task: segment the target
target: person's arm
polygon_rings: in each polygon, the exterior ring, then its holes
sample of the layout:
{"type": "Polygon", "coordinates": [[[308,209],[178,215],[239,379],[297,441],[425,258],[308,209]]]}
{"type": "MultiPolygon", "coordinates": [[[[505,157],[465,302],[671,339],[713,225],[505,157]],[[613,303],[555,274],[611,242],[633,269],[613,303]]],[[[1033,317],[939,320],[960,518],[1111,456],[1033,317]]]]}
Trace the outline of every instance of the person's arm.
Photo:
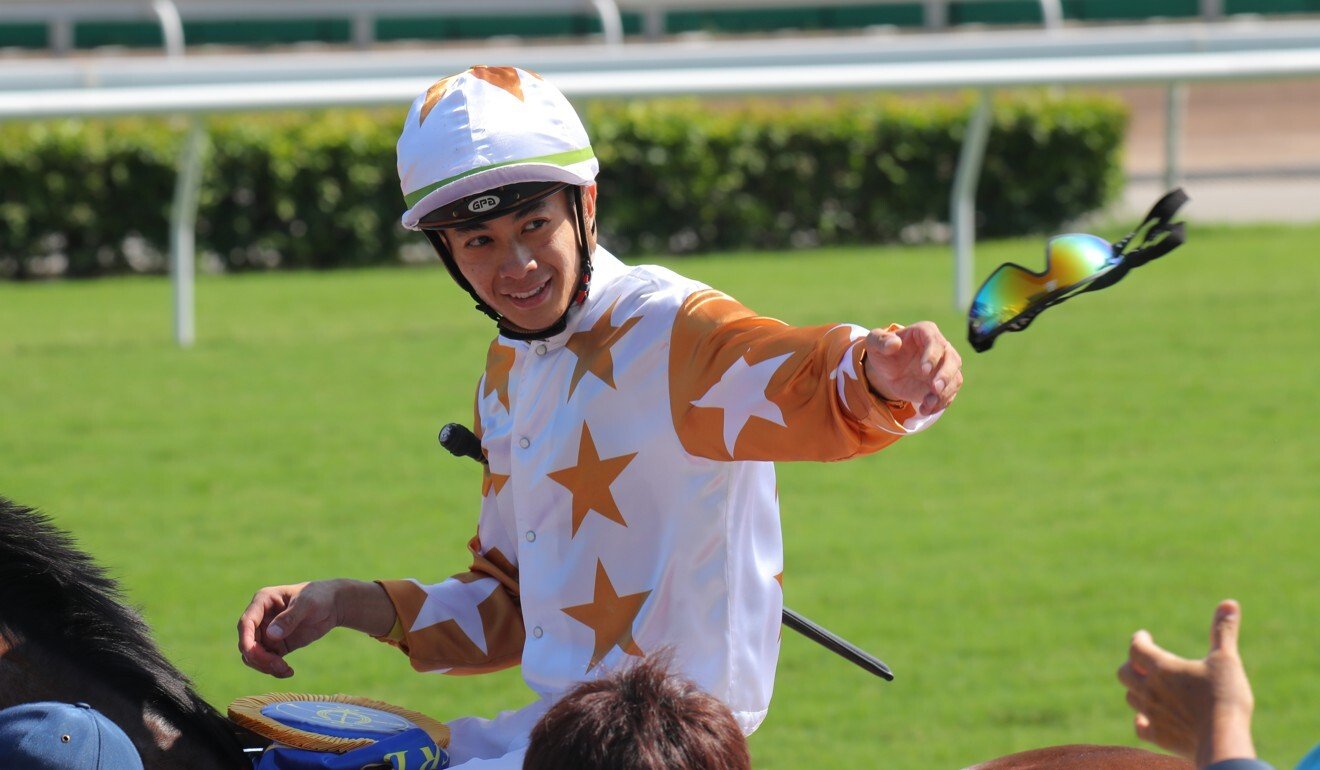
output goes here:
{"type": "Polygon", "coordinates": [[[1210,651],[1203,660],[1187,660],[1160,648],[1146,631],[1139,631],[1133,636],[1127,661],[1119,668],[1118,677],[1127,689],[1127,701],[1136,713],[1134,723],[1138,737],[1181,755],[1195,762],[1198,769],[1232,770],[1232,765],[1222,766],[1218,764],[1238,760],[1256,760],[1250,722],[1255,701],[1237,648],[1241,614],[1237,602],[1225,599],[1217,608],[1212,626],[1210,651]]]}
{"type": "Polygon", "coordinates": [[[955,397],[962,381],[959,356],[931,322],[872,330],[846,324],[795,328],[775,319],[759,316],[728,296],[713,290],[700,290],[685,298],[675,317],[669,352],[671,411],[675,429],[686,450],[693,455],[718,460],[838,460],[875,451],[931,424],[955,397]]]}
{"type": "Polygon", "coordinates": [[[520,604],[517,568],[498,548],[485,548],[475,536],[468,545],[474,560],[469,570],[436,584],[424,584],[414,580],[379,581],[398,619],[393,628],[374,635],[404,652],[416,670],[461,674],[475,674],[507,668],[520,662],[525,636],[520,604]]]}
{"type": "Polygon", "coordinates": [[[239,649],[245,663],[256,670],[281,678],[292,676],[294,671],[284,659],[287,654],[315,642],[335,627],[347,627],[375,636],[386,634],[395,621],[395,612],[384,590],[374,583],[343,579],[337,579],[263,588],[256,593],[238,622],[239,649]]]}

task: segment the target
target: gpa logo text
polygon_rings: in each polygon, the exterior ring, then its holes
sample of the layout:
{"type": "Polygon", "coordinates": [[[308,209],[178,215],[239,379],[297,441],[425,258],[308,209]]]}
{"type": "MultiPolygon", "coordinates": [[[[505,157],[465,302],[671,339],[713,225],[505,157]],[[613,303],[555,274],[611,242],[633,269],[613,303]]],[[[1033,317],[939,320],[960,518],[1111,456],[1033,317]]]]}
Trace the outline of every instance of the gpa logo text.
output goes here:
{"type": "Polygon", "coordinates": [[[497,207],[500,203],[500,198],[494,195],[485,195],[471,201],[468,206],[469,211],[473,213],[480,213],[497,207]]]}

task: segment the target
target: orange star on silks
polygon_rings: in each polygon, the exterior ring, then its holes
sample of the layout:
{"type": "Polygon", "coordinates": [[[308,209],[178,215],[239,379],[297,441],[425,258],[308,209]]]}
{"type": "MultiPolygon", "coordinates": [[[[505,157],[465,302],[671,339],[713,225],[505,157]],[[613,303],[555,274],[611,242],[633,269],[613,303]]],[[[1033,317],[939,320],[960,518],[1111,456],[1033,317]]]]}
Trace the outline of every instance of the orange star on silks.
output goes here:
{"type": "Polygon", "coordinates": [[[454,78],[451,76],[442,79],[433,84],[427,91],[425,99],[419,115],[419,125],[422,125],[437,102],[447,93],[448,87],[454,78]]]}
{"type": "Polygon", "coordinates": [[[633,638],[632,627],[635,620],[651,591],[645,591],[620,597],[616,592],[599,558],[596,569],[593,599],[591,603],[564,608],[561,611],[593,630],[595,637],[593,654],[586,671],[590,672],[615,646],[630,656],[644,657],[644,653],[637,645],[633,638]]]}
{"type": "Polygon", "coordinates": [[[492,488],[497,496],[512,476],[509,475],[495,473],[486,468],[483,474],[482,497],[488,496],[492,488]]]}
{"type": "Polygon", "coordinates": [[[482,65],[472,67],[469,71],[475,77],[502,89],[515,97],[520,101],[526,101],[521,86],[521,80],[515,68],[506,66],[502,67],[493,67],[482,65]]]}
{"type": "Polygon", "coordinates": [[[572,526],[571,537],[575,535],[589,512],[593,511],[626,527],[627,523],[621,514],[610,490],[610,486],[638,453],[634,453],[601,460],[588,426],[584,421],[581,434],[577,465],[549,473],[549,478],[572,492],[572,526]]]}
{"type": "MultiPolygon", "coordinates": [[[[467,74],[496,86],[514,96],[520,101],[525,101],[519,76],[514,67],[492,67],[480,65],[471,68],[467,74]]],[[[434,107],[445,95],[456,76],[451,76],[438,81],[428,89],[419,116],[419,125],[423,124],[434,107]]]]}
{"type": "Polygon", "coordinates": [[[493,342],[488,352],[485,380],[482,394],[483,398],[493,392],[497,393],[498,399],[507,412],[510,408],[509,399],[509,376],[515,360],[515,351],[511,348],[501,345],[497,342],[493,342]]]}
{"type": "Polygon", "coordinates": [[[617,304],[617,300],[600,317],[590,330],[574,333],[564,345],[578,357],[570,382],[568,398],[570,400],[577,385],[585,374],[589,371],[612,388],[616,388],[613,376],[613,361],[610,348],[631,329],[640,320],[641,316],[630,317],[618,327],[611,325],[611,319],[614,309],[617,304]]]}

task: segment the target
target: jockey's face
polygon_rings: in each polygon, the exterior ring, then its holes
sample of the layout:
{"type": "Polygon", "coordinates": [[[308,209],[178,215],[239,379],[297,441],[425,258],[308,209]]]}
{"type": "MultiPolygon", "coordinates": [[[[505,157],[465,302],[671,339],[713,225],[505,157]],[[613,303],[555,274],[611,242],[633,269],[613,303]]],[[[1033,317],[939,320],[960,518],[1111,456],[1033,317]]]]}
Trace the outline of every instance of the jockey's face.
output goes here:
{"type": "MultiPolygon", "coordinates": [[[[519,331],[534,332],[548,328],[558,320],[569,307],[581,275],[570,188],[509,214],[474,225],[446,229],[442,231],[457,266],[485,303],[505,318],[505,323],[519,331]]],[[[590,231],[594,219],[597,187],[593,185],[583,189],[584,218],[590,231]]]]}

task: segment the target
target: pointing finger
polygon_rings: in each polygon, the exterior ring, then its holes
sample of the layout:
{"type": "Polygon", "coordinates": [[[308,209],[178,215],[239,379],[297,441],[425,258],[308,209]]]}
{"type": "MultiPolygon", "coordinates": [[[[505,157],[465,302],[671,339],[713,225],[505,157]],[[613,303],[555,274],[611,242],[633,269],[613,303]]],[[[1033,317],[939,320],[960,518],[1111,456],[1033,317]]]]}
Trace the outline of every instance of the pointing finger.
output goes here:
{"type": "Polygon", "coordinates": [[[1144,630],[1138,630],[1133,636],[1129,649],[1129,659],[1137,673],[1143,676],[1148,675],[1157,668],[1167,666],[1179,658],[1159,647],[1148,632],[1144,630]]]}

